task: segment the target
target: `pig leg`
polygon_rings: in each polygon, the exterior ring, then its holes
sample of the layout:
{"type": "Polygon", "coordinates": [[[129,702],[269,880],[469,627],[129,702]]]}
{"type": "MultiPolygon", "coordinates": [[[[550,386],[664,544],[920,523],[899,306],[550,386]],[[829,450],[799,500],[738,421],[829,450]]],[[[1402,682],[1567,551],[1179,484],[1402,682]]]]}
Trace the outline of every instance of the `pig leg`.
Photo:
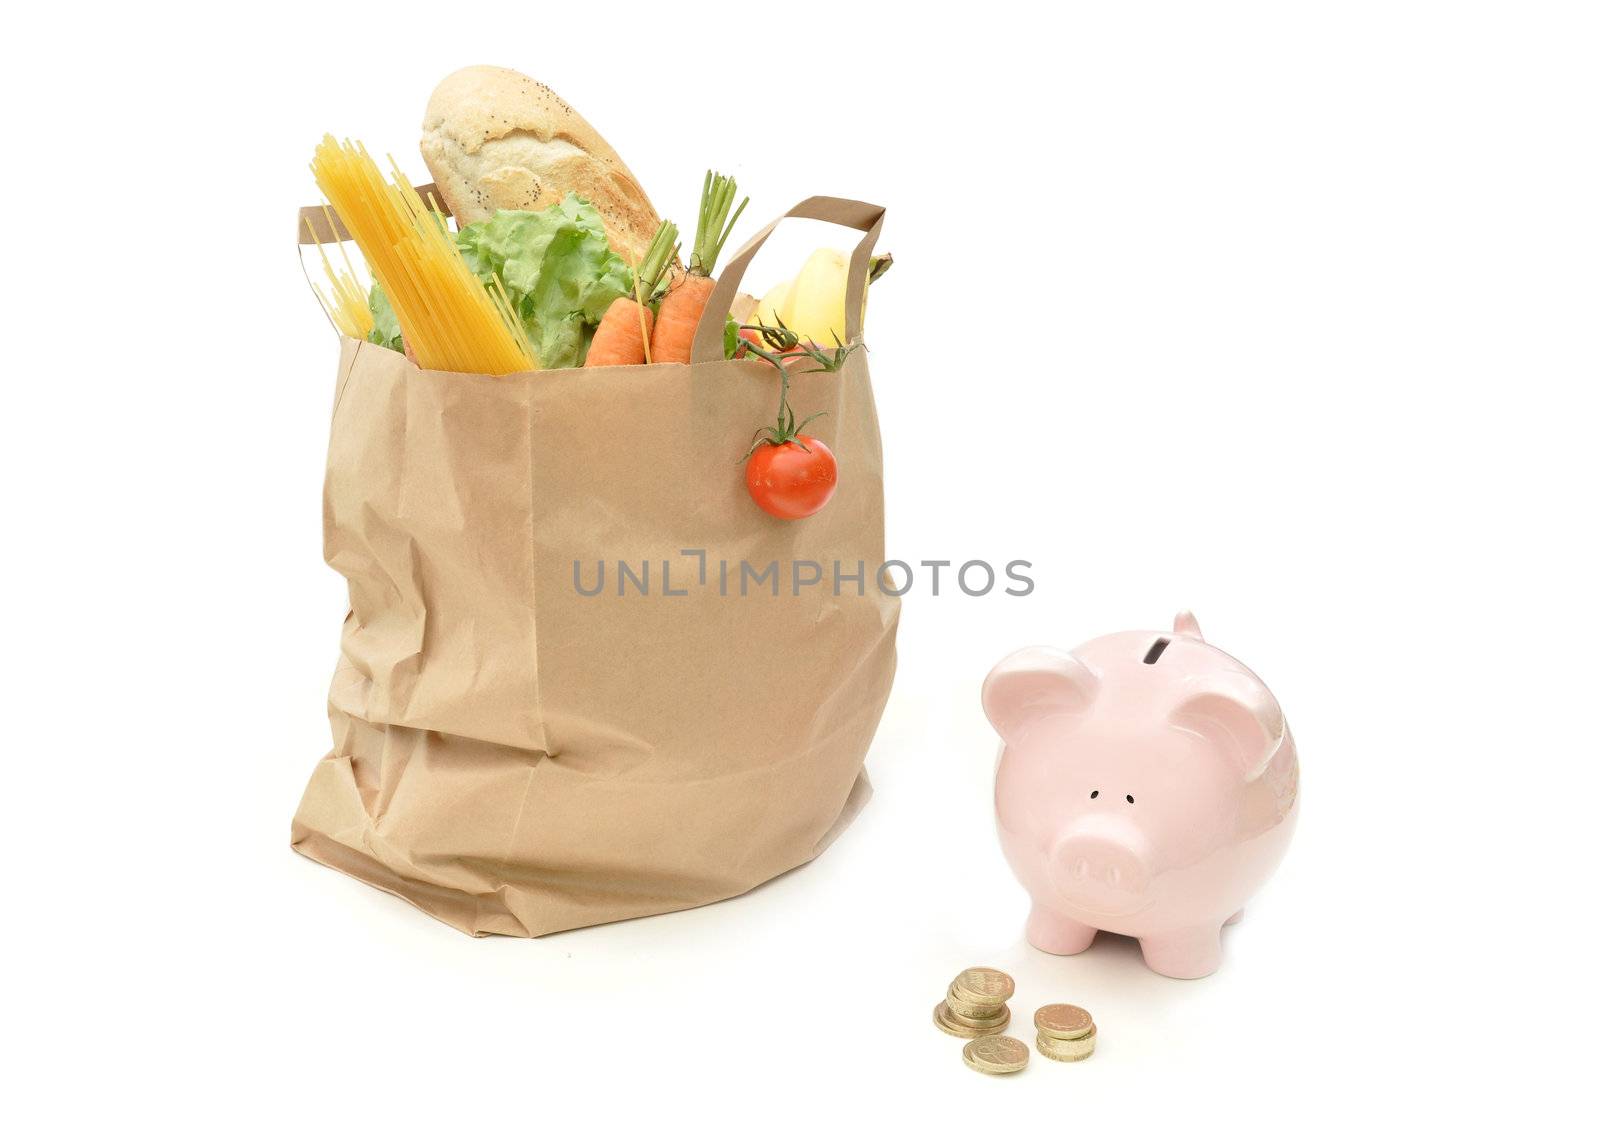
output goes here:
{"type": "Polygon", "coordinates": [[[1217,970],[1221,960],[1220,923],[1208,926],[1192,928],[1141,938],[1140,944],[1147,965],[1153,970],[1166,976],[1183,979],[1194,979],[1206,976],[1217,970]]]}
{"type": "Polygon", "coordinates": [[[1092,944],[1097,933],[1096,929],[1068,918],[1048,908],[1035,904],[1031,910],[1026,929],[1026,938],[1032,946],[1048,953],[1062,955],[1070,955],[1082,952],[1092,944]]]}

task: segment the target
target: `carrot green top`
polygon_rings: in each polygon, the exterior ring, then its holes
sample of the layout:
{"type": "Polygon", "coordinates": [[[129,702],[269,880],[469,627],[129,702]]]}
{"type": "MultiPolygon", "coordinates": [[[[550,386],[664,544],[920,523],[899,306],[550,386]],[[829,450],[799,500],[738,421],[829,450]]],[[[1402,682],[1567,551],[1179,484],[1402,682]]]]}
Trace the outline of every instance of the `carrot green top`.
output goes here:
{"type": "Polygon", "coordinates": [[[669,220],[663,220],[636,271],[638,298],[648,302],[656,294],[665,270],[678,253],[678,226],[669,220]]]}
{"type": "Polygon", "coordinates": [[[729,216],[738,185],[733,178],[708,170],[704,181],[695,240],[689,269],[690,273],[707,277],[711,276],[718,258],[736,221],[749,201],[747,196],[729,216]]]}

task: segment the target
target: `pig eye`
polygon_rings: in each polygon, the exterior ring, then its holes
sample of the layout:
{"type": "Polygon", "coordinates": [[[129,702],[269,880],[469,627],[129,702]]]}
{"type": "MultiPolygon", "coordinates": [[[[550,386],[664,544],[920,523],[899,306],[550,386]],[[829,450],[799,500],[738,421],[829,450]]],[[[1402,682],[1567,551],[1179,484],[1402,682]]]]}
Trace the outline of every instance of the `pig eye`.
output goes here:
{"type": "Polygon", "coordinates": [[[1125,796],[1126,801],[1131,805],[1135,803],[1134,797],[1130,794],[1125,796]]]}
{"type": "Polygon", "coordinates": [[[1094,789],[1091,793],[1090,799],[1097,799],[1099,795],[1099,791],[1094,789]]]}

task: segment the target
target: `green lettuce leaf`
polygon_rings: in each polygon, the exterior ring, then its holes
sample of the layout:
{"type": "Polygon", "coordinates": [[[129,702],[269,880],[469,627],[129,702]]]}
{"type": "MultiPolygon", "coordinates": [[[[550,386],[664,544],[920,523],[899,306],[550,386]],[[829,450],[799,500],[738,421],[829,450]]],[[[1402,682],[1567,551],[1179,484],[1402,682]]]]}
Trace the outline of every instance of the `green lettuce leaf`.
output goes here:
{"type": "Polygon", "coordinates": [[[396,316],[381,287],[374,283],[369,294],[369,305],[373,318],[373,328],[367,335],[368,341],[403,354],[403,346],[400,328],[396,316]]]}
{"type": "Polygon", "coordinates": [[[594,330],[612,301],[632,293],[632,275],[626,263],[608,247],[602,218],[591,204],[570,193],[561,202],[538,212],[501,210],[488,219],[463,228],[456,238],[470,268],[487,283],[497,275],[526,330],[543,369],[581,366],[594,330]]]}

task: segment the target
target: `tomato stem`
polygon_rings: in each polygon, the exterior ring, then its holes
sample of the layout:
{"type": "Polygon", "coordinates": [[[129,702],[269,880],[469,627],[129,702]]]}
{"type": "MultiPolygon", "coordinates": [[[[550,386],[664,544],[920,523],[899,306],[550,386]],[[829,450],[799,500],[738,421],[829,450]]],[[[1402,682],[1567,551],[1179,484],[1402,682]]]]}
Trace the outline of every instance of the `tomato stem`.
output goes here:
{"type": "Polygon", "coordinates": [[[754,442],[741,460],[746,461],[762,443],[780,446],[792,441],[809,454],[809,449],[797,439],[802,429],[827,412],[814,413],[798,423],[789,400],[790,381],[788,367],[790,361],[804,359],[814,362],[822,371],[837,372],[860,343],[856,342],[846,345],[834,334],[834,349],[826,351],[810,343],[803,342],[795,331],[787,327],[780,316],[775,315],[773,324],[758,323],[740,324],[738,342],[745,350],[777,368],[780,378],[779,404],[775,424],[758,429],[754,442]],[[746,336],[745,331],[753,332],[757,337],[746,336]]]}

